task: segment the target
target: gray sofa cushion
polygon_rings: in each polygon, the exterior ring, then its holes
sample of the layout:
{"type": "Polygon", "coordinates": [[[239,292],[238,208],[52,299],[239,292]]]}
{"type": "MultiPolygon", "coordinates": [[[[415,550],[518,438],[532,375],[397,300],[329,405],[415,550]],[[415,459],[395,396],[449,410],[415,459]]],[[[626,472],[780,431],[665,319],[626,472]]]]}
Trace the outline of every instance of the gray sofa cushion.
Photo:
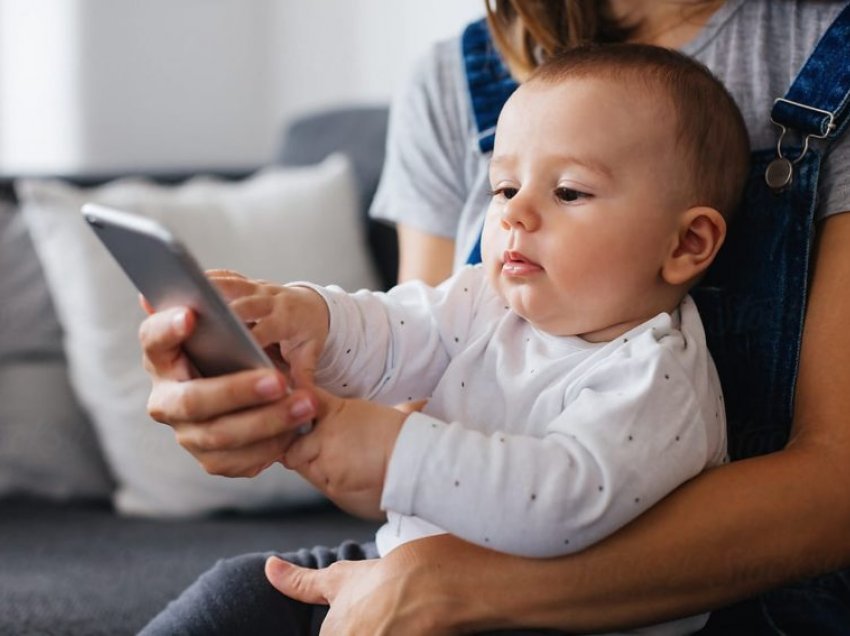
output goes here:
{"type": "Polygon", "coordinates": [[[228,517],[177,522],[119,518],[106,506],[76,504],[70,506],[14,499],[3,503],[0,525],[0,634],[31,635],[37,634],[95,636],[99,634],[114,636],[134,634],[156,613],[218,559],[254,551],[288,551],[316,545],[336,546],[346,539],[371,541],[377,524],[358,520],[325,505],[282,516],[228,517]]]}
{"type": "Polygon", "coordinates": [[[62,350],[61,330],[54,311],[43,274],[22,218],[11,205],[0,203],[0,345],[0,497],[16,493],[58,498],[107,498],[113,486],[92,427],[70,388],[65,360],[62,350]]]}
{"type": "Polygon", "coordinates": [[[0,200],[0,363],[8,358],[62,357],[61,332],[42,271],[21,215],[16,213],[16,207],[10,202],[0,200]]]}
{"type": "Polygon", "coordinates": [[[113,484],[90,421],[79,406],[69,384],[65,361],[61,358],[10,359],[0,364],[0,496],[27,494],[56,499],[92,498],[107,499],[112,492],[113,484]]]}
{"type": "Polygon", "coordinates": [[[395,229],[383,223],[368,219],[368,209],[374,196],[383,167],[388,119],[388,106],[361,106],[330,109],[301,117],[286,129],[277,157],[278,162],[284,165],[309,165],[317,162],[333,152],[341,152],[347,155],[351,162],[360,188],[364,221],[366,225],[369,247],[385,288],[391,287],[396,281],[398,265],[398,253],[395,229]]]}

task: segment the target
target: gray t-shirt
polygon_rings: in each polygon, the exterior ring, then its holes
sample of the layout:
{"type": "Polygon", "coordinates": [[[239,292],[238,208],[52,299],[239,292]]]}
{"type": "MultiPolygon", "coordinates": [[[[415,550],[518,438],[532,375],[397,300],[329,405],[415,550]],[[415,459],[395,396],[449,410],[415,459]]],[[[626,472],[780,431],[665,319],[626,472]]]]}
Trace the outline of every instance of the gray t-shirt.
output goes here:
{"type": "MultiPolygon", "coordinates": [[[[386,163],[371,212],[373,217],[401,223],[431,234],[456,239],[455,270],[462,266],[477,238],[489,200],[488,155],[480,154],[464,71],[460,38],[438,43],[418,65],[407,84],[395,98],[391,111],[386,163]]],[[[774,99],[783,96],[825,30],[847,3],[804,0],[727,0],[697,37],[681,49],[706,65],[722,80],[736,100],[748,125],[752,149],[775,148],[778,130],[770,121],[769,115],[774,99]]],[[[832,144],[825,157],[819,188],[818,218],[850,210],[850,133],[832,144]]]]}

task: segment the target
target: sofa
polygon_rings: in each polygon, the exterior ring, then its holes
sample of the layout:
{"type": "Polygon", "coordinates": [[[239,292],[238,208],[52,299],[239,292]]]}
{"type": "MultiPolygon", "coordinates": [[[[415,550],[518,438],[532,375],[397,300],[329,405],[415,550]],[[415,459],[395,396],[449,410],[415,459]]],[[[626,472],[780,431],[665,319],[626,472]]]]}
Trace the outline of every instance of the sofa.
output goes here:
{"type": "Polygon", "coordinates": [[[375,288],[391,287],[398,264],[394,229],[369,220],[366,211],[373,196],[383,160],[388,109],[378,106],[339,108],[302,117],[286,128],[274,165],[235,170],[69,176],[34,179],[0,178],[0,634],[132,634],[218,558],[251,551],[280,550],[370,538],[377,525],[344,514],[278,465],[269,481],[229,480],[205,475],[159,424],[141,421],[138,353],[124,331],[113,335],[112,321],[136,320],[132,290],[111,271],[67,209],[90,197],[133,204],[169,224],[171,212],[178,229],[191,233],[210,226],[219,234],[196,237],[198,250],[224,240],[221,254],[252,258],[251,249],[238,250],[243,236],[263,234],[278,251],[269,252],[275,259],[297,251],[296,265],[308,261],[326,277],[349,275],[353,258],[375,288]],[[227,201],[227,224],[202,209],[220,201],[227,201]],[[183,453],[179,469],[171,467],[172,453],[183,453]],[[115,403],[107,408],[99,399],[109,393],[115,403]],[[246,222],[242,209],[258,208],[246,222]],[[334,236],[317,240],[312,231],[334,236]],[[166,438],[147,439],[151,431],[166,438]],[[310,224],[323,215],[319,229],[310,224]]]}

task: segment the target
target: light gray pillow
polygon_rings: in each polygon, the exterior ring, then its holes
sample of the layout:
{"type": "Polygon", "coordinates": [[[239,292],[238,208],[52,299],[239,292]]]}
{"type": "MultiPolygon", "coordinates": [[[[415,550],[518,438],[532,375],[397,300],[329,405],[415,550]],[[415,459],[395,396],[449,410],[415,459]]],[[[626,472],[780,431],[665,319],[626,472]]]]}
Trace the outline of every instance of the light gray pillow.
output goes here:
{"type": "Polygon", "coordinates": [[[145,410],[151,382],[142,367],[137,332],[143,316],[132,285],[85,223],[79,210],[85,202],[96,202],[164,221],[187,245],[202,266],[232,268],[253,277],[276,281],[309,280],[322,284],[336,283],[350,290],[377,285],[364,245],[358,207],[358,194],[349,162],[339,154],[313,166],[297,168],[270,168],[234,184],[200,177],[177,186],[160,186],[141,179],[124,179],[91,189],[77,188],[55,180],[22,180],[16,185],[22,212],[32,234],[65,335],[64,348],[69,360],[71,385],[92,420],[117,486],[113,501],[119,513],[155,516],[201,515],[223,509],[255,510],[321,500],[321,496],[296,474],[276,464],[253,479],[232,479],[207,475],[196,461],[176,443],[172,429],[152,421],[145,410]]]}
{"type": "Polygon", "coordinates": [[[22,218],[10,204],[2,204],[0,208],[0,496],[27,495],[60,499],[79,498],[108,498],[114,489],[91,424],[79,405],[69,385],[67,366],[62,350],[61,332],[50,298],[44,276],[22,218]]]}

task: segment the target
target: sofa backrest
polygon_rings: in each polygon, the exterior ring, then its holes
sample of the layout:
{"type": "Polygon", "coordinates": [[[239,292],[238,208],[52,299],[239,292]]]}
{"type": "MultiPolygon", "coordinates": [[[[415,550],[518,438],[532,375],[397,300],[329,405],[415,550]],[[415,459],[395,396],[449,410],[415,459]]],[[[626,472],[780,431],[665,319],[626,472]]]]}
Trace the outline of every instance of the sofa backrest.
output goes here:
{"type": "MultiPolygon", "coordinates": [[[[306,114],[297,118],[284,130],[279,148],[274,159],[277,164],[294,166],[315,164],[334,152],[345,153],[351,161],[360,191],[362,205],[361,209],[370,251],[383,284],[387,289],[396,282],[398,263],[397,239],[394,227],[368,219],[368,210],[375,193],[384,162],[388,115],[388,106],[376,106],[344,106],[306,114]]],[[[102,173],[81,175],[45,175],[62,178],[73,184],[84,187],[98,186],[127,173],[102,173]]],[[[161,172],[146,172],[142,175],[160,184],[177,184],[198,174],[199,170],[176,170],[161,172]]],[[[13,177],[0,177],[0,202],[16,203],[13,177]]],[[[237,180],[249,176],[253,169],[213,170],[216,177],[237,180]]]]}
{"type": "Polygon", "coordinates": [[[384,106],[359,106],[334,108],[299,117],[285,130],[277,157],[278,163],[285,165],[310,165],[322,160],[331,153],[340,152],[347,155],[352,164],[361,192],[363,218],[365,223],[369,245],[384,286],[388,288],[395,284],[398,265],[397,239],[393,228],[383,223],[371,221],[368,217],[368,210],[378,185],[384,161],[388,116],[388,108],[384,106]]]}

